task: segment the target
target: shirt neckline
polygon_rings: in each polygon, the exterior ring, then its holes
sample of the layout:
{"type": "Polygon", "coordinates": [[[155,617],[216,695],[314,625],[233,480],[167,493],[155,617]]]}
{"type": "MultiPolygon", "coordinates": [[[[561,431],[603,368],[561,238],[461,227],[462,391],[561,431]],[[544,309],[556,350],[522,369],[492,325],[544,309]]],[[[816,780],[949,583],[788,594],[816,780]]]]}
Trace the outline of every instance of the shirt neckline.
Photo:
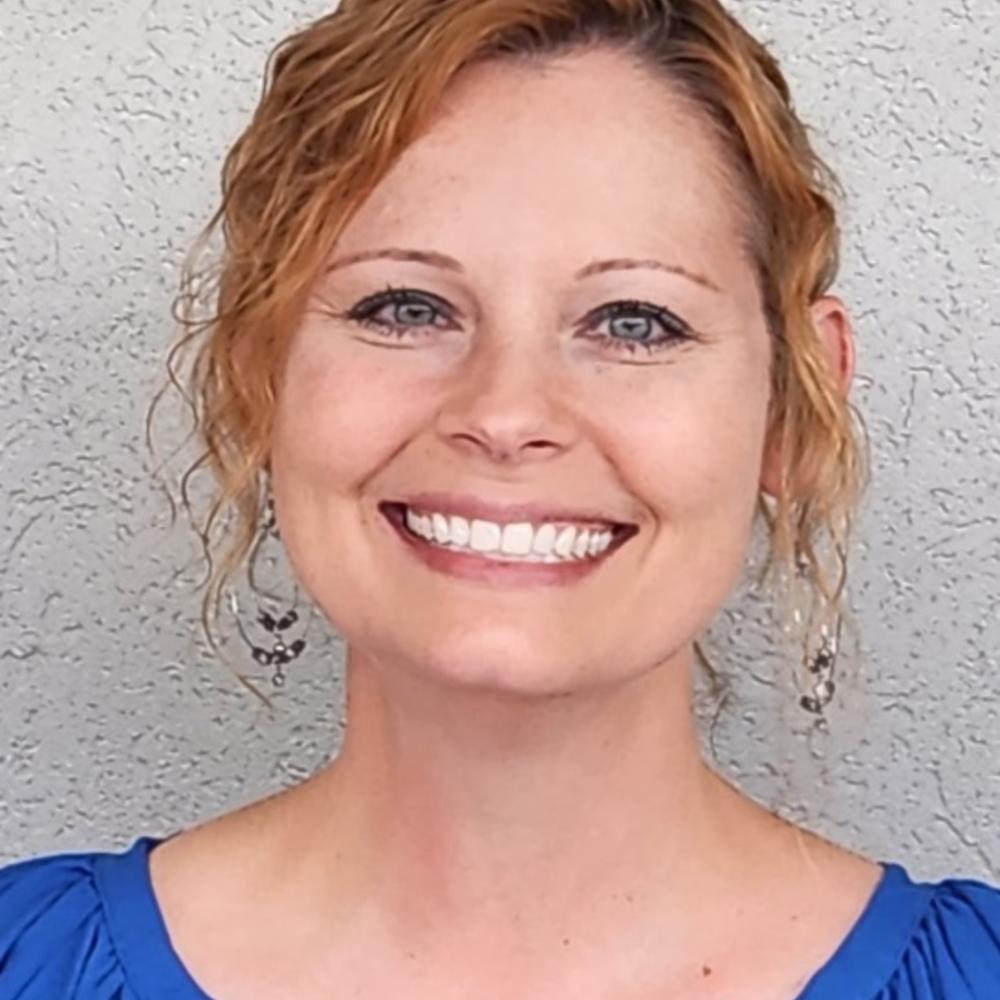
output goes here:
{"type": "MultiPolygon", "coordinates": [[[[167,837],[139,836],[123,853],[100,852],[95,857],[94,869],[111,935],[126,977],[144,1000],[213,1000],[195,981],[172,946],[153,888],[148,857],[153,848],[176,834],[167,837]]],[[[875,997],[897,967],[931,898],[933,885],[914,882],[901,864],[885,860],[877,862],[884,870],[864,909],[826,962],[812,976],[795,1000],[843,1000],[843,996],[875,997]]]]}
{"type": "Polygon", "coordinates": [[[905,868],[897,862],[881,859],[882,875],[865,907],[831,956],[810,978],[796,1000],[842,1000],[846,996],[855,996],[864,1000],[878,996],[901,963],[905,951],[914,936],[917,925],[926,913],[935,888],[931,883],[913,881],[905,868]]]}
{"type": "Polygon", "coordinates": [[[163,916],[154,893],[149,869],[149,854],[153,848],[171,837],[139,836],[125,852],[97,854],[94,866],[95,876],[103,898],[105,912],[111,936],[126,978],[142,1000],[213,1000],[195,981],[172,946],[163,916]]]}

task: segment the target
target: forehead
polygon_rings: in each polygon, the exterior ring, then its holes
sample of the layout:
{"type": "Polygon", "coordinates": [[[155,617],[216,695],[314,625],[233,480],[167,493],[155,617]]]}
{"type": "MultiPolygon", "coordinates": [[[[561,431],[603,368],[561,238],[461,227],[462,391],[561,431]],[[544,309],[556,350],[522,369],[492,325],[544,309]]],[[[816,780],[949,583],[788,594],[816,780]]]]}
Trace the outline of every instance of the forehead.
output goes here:
{"type": "Polygon", "coordinates": [[[743,227],[738,196],[705,115],[668,83],[640,69],[618,52],[592,51],[532,63],[488,62],[466,67],[450,85],[431,127],[403,154],[342,235],[341,248],[364,248],[381,239],[428,242],[457,256],[493,255],[541,265],[542,261],[661,251],[726,281],[725,270],[746,268],[741,245],[743,227]]]}

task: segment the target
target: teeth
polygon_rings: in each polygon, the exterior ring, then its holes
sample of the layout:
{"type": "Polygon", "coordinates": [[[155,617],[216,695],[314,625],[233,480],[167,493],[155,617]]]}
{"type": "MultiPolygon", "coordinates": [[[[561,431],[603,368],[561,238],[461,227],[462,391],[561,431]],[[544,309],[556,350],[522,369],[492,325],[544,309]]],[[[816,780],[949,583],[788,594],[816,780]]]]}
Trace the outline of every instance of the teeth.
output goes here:
{"type": "Polygon", "coordinates": [[[533,531],[531,523],[516,523],[507,525],[503,528],[501,547],[503,553],[511,555],[527,555],[532,551],[533,531]]]}
{"type": "Polygon", "coordinates": [[[532,547],[533,552],[540,555],[547,555],[552,552],[556,538],[557,532],[555,526],[550,523],[546,523],[535,532],[532,547]]]}
{"type": "Polygon", "coordinates": [[[405,523],[410,530],[430,543],[453,549],[463,549],[481,553],[526,558],[522,561],[551,563],[595,557],[607,549],[613,539],[612,531],[566,525],[560,528],[549,522],[536,527],[526,522],[503,525],[480,519],[469,520],[455,515],[447,517],[439,513],[424,514],[405,508],[405,523]]]}
{"type": "Polygon", "coordinates": [[[450,531],[452,543],[459,546],[464,546],[468,545],[470,537],[470,525],[466,519],[456,516],[452,516],[450,520],[450,531]]]}
{"type": "Polygon", "coordinates": [[[485,553],[493,552],[499,549],[502,537],[500,528],[497,524],[477,519],[472,521],[469,547],[476,552],[485,553]]]}
{"type": "Polygon", "coordinates": [[[450,528],[448,519],[438,513],[432,514],[432,531],[434,539],[441,544],[447,544],[450,540],[450,528]]]}
{"type": "Polygon", "coordinates": [[[577,528],[569,527],[565,527],[559,534],[555,543],[554,550],[557,555],[564,557],[568,557],[572,550],[575,541],[577,528]]]}

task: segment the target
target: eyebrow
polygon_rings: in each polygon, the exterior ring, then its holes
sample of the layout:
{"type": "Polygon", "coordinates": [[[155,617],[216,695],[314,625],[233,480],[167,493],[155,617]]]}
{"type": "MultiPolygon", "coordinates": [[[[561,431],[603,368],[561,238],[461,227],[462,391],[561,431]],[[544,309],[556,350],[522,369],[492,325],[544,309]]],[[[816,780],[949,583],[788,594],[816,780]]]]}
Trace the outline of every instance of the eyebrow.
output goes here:
{"type": "MultiPolygon", "coordinates": [[[[464,275],[466,270],[458,260],[439,252],[413,249],[387,248],[378,250],[363,251],[348,255],[335,261],[328,266],[327,272],[362,261],[383,258],[401,261],[415,261],[464,275]]],[[[721,288],[707,277],[682,266],[651,259],[617,258],[592,262],[575,273],[574,279],[578,280],[611,270],[644,268],[661,270],[684,277],[721,294],[721,288]]]]}

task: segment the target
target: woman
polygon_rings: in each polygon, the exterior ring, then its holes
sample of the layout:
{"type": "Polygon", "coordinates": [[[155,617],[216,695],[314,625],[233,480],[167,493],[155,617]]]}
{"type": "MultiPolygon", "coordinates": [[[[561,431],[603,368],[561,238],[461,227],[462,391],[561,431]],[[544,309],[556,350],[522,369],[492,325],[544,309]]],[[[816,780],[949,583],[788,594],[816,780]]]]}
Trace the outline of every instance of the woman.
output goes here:
{"type": "MultiPolygon", "coordinates": [[[[303,784],[166,838],[140,837],[128,851],[63,854],[21,861],[0,871],[0,998],[60,998],[556,998],[786,1000],[982,1000],[1000,995],[1000,889],[966,878],[919,884],[898,864],[867,859],[780,819],[718,776],[700,756],[691,697],[697,642],[740,574],[756,516],[767,520],[774,567],[798,566],[832,608],[842,599],[818,556],[824,532],[841,552],[862,474],[847,396],[855,364],[850,316],[832,293],[838,242],[828,174],[810,147],[776,63],[714,0],[356,0],[283,43],[256,117],[226,160],[223,257],[216,314],[187,333],[206,337],[192,376],[206,452],[228,502],[242,515],[242,530],[208,592],[216,607],[227,575],[248,551],[271,504],[296,576],[347,641],[348,732],[338,758],[303,784]]],[[[820,713],[832,694],[830,633],[802,707],[820,713]]],[[[281,646],[278,668],[302,649],[281,646]]]]}

